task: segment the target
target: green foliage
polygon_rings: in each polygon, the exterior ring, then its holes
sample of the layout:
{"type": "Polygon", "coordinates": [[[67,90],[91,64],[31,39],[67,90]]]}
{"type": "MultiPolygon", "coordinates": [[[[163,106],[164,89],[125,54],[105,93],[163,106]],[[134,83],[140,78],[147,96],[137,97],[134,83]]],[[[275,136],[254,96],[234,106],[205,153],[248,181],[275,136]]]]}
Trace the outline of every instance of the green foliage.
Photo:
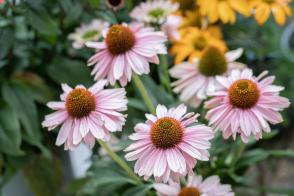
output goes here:
{"type": "MultiPolygon", "coordinates": [[[[45,114],[52,112],[45,106],[47,102],[53,100],[59,100],[60,83],[67,83],[72,86],[79,84],[90,86],[93,82],[93,78],[90,74],[91,68],[87,67],[87,61],[94,51],[89,49],[74,50],[68,36],[75,28],[96,18],[105,20],[112,24],[120,22],[129,22],[128,12],[138,1],[126,0],[127,7],[117,12],[113,12],[105,7],[104,1],[94,0],[83,1],[75,0],[30,0],[8,1],[0,7],[0,136],[0,184],[1,188],[17,171],[22,171],[28,183],[35,195],[60,195],[64,192],[63,175],[61,164],[62,156],[57,152],[64,149],[54,147],[55,137],[54,131],[49,133],[40,127],[45,114]]],[[[219,134],[213,141],[210,162],[199,162],[196,169],[197,173],[206,176],[216,174],[221,177],[222,182],[229,183],[238,188],[249,188],[256,192],[262,191],[280,194],[293,194],[293,190],[269,187],[250,187],[249,183],[255,176],[246,174],[251,165],[256,164],[265,160],[281,158],[294,158],[294,151],[287,149],[278,150],[269,148],[278,136],[288,135],[293,127],[293,106],[284,113],[285,123],[275,127],[275,131],[264,136],[263,142],[250,141],[245,147],[240,141],[224,141],[219,134]]],[[[222,26],[228,46],[233,49],[241,47],[246,51],[241,60],[252,68],[257,75],[263,70],[269,69],[271,74],[276,75],[277,83],[286,87],[283,95],[294,101],[294,76],[293,62],[285,54],[280,45],[283,30],[270,21],[262,27],[258,26],[253,20],[242,19],[234,25],[222,26]]],[[[98,157],[93,149],[95,159],[85,178],[74,181],[66,188],[66,195],[102,195],[108,196],[115,195],[132,196],[155,195],[152,185],[153,181],[147,181],[144,185],[136,186],[133,180],[112,161],[104,157],[98,157]]],[[[154,105],[164,104],[170,107],[180,103],[176,95],[170,92],[170,80],[162,68],[151,65],[152,71],[150,75],[143,75],[142,80],[154,105]]],[[[120,138],[120,150],[130,143],[126,136],[133,132],[134,125],[145,120],[144,114],[148,112],[146,105],[134,84],[130,83],[127,88],[128,102],[128,120],[123,132],[116,135],[120,138]]],[[[173,66],[172,59],[166,59],[162,55],[160,60],[168,62],[168,66],[173,66]]],[[[207,111],[195,111],[202,114],[207,111]]]]}

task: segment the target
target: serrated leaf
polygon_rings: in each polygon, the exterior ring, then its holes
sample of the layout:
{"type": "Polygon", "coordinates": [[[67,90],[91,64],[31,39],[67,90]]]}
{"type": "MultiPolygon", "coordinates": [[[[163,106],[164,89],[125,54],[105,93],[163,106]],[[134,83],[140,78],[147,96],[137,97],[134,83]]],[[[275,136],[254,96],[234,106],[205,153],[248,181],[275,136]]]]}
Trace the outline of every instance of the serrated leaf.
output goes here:
{"type": "Polygon", "coordinates": [[[12,108],[5,102],[2,100],[0,100],[0,151],[7,154],[15,156],[19,156],[24,154],[24,152],[20,149],[21,141],[21,135],[19,123],[16,115],[12,108]]]}
{"type": "Polygon", "coordinates": [[[2,87],[2,92],[4,99],[10,106],[16,114],[19,121],[24,128],[25,131],[23,137],[30,143],[34,145],[39,145],[41,137],[40,136],[40,131],[38,123],[38,119],[37,110],[32,98],[29,92],[23,85],[17,84],[11,84],[5,83],[2,87]]]}

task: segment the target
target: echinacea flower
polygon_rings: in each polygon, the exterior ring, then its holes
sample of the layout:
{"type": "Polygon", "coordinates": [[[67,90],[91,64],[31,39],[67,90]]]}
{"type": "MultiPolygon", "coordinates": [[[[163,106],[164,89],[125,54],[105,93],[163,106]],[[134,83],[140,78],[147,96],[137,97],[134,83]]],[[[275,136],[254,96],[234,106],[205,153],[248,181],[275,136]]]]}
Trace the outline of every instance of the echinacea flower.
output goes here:
{"type": "Polygon", "coordinates": [[[106,5],[110,8],[114,10],[117,10],[123,7],[125,3],[125,0],[106,0],[106,5]]]}
{"type": "Polygon", "coordinates": [[[262,131],[270,132],[270,127],[268,123],[275,124],[282,122],[283,119],[279,112],[290,105],[289,100],[283,97],[279,96],[279,94],[284,88],[280,86],[272,85],[275,78],[272,76],[263,78],[268,72],[263,72],[257,77],[253,76],[252,70],[248,69],[244,69],[243,71],[237,70],[233,70],[229,77],[217,77],[217,80],[221,86],[221,89],[212,94],[213,98],[205,103],[206,108],[210,109],[205,117],[209,120],[209,124],[222,132],[225,139],[229,138],[231,136],[235,139],[237,134],[240,134],[243,142],[247,143],[252,134],[257,140],[262,138],[262,131]]]}
{"type": "Polygon", "coordinates": [[[50,102],[46,105],[50,108],[57,111],[46,116],[42,124],[43,127],[48,127],[48,131],[52,130],[61,125],[56,142],[58,146],[64,144],[66,149],[72,150],[82,142],[86,143],[88,146],[93,147],[95,143],[95,139],[108,140],[109,138],[109,132],[121,131],[125,121],[125,115],[119,112],[125,111],[127,108],[127,100],[125,96],[126,92],[123,88],[115,89],[103,89],[107,81],[105,80],[101,80],[88,89],[81,85],[76,86],[74,89],[65,84],[62,84],[62,88],[64,92],[60,97],[62,101],[56,102],[50,102]]]}
{"type": "Polygon", "coordinates": [[[182,104],[175,108],[168,109],[162,105],[158,105],[156,109],[156,116],[151,114],[146,114],[147,121],[144,123],[140,123],[135,126],[135,133],[130,136],[130,139],[136,141],[124,150],[128,152],[125,157],[128,161],[132,161],[137,160],[134,169],[139,176],[143,176],[147,180],[152,174],[158,183],[162,181],[167,182],[170,177],[175,181],[178,181],[180,176],[183,176],[189,174],[193,174],[193,169],[196,164],[197,160],[207,161],[209,158],[209,154],[208,150],[211,145],[209,141],[213,138],[213,133],[211,128],[204,125],[196,124],[198,115],[191,113],[186,114],[187,108],[182,104]]]}
{"type": "Polygon", "coordinates": [[[181,29],[180,34],[180,40],[176,41],[173,45],[170,50],[171,54],[175,55],[175,63],[177,64],[183,62],[187,57],[189,62],[193,62],[193,59],[200,56],[202,52],[206,47],[207,46],[213,44],[213,45],[218,47],[221,51],[225,52],[227,49],[226,44],[219,35],[220,34],[213,34],[215,31],[212,32],[208,30],[201,30],[197,27],[191,27],[187,28],[181,29]]]}
{"type": "Polygon", "coordinates": [[[218,176],[210,176],[204,180],[203,181],[202,176],[196,175],[188,177],[188,181],[186,186],[182,187],[180,183],[169,181],[169,184],[165,184],[159,183],[155,184],[154,187],[155,188],[157,192],[157,196],[234,196],[234,193],[233,193],[230,185],[223,184],[222,185],[218,176]]]}
{"type": "Polygon", "coordinates": [[[86,42],[91,41],[98,41],[102,36],[102,31],[109,26],[109,23],[96,19],[94,20],[88,24],[83,24],[78,28],[74,31],[76,32],[70,34],[69,37],[70,40],[73,40],[73,48],[78,49],[82,48],[85,44],[86,42]]]}
{"type": "Polygon", "coordinates": [[[180,35],[178,29],[182,22],[182,17],[177,15],[169,15],[167,18],[166,22],[161,26],[162,31],[167,35],[169,40],[172,41],[176,41],[180,39],[180,35]]]}
{"type": "Polygon", "coordinates": [[[169,15],[177,10],[179,6],[178,5],[177,3],[172,3],[171,1],[167,0],[156,0],[158,1],[153,1],[143,2],[134,8],[130,14],[131,18],[132,18],[137,21],[140,22],[148,24],[158,24],[160,25],[164,23],[167,19],[168,15],[169,15]]]}
{"type": "Polygon", "coordinates": [[[250,0],[250,5],[254,10],[254,15],[257,22],[261,25],[265,23],[268,19],[270,17],[270,13],[272,13],[277,24],[282,25],[286,22],[286,16],[291,16],[292,12],[291,9],[288,4],[293,1],[291,0],[250,0]]]}
{"type": "Polygon", "coordinates": [[[157,55],[166,53],[166,48],[164,44],[166,37],[163,32],[154,32],[153,28],[148,27],[144,28],[143,24],[133,24],[129,25],[122,24],[124,25],[114,25],[105,31],[103,42],[89,42],[85,44],[88,46],[97,49],[96,54],[91,57],[88,62],[89,65],[95,65],[91,75],[95,75],[94,79],[97,80],[107,77],[108,81],[113,85],[118,79],[123,87],[131,80],[132,72],[133,71],[139,75],[148,74],[150,71],[149,63],[159,64],[159,59],[157,55]]]}
{"type": "Polygon", "coordinates": [[[198,6],[199,4],[201,14],[208,17],[210,23],[214,23],[218,21],[219,19],[224,23],[228,23],[232,24],[235,23],[236,19],[236,12],[238,12],[244,15],[245,16],[249,16],[250,14],[250,8],[248,4],[248,0],[198,0],[198,6]]]}
{"type": "Polygon", "coordinates": [[[202,56],[199,58],[195,58],[193,63],[185,62],[174,66],[170,71],[171,76],[178,79],[178,80],[173,83],[175,93],[180,93],[180,99],[184,102],[188,103],[194,107],[198,107],[201,102],[206,99],[208,95],[214,92],[219,86],[216,80],[216,76],[227,75],[233,69],[246,67],[244,65],[234,61],[242,55],[243,50],[239,49],[231,51],[224,53],[214,46],[208,46],[203,52],[202,56]]]}

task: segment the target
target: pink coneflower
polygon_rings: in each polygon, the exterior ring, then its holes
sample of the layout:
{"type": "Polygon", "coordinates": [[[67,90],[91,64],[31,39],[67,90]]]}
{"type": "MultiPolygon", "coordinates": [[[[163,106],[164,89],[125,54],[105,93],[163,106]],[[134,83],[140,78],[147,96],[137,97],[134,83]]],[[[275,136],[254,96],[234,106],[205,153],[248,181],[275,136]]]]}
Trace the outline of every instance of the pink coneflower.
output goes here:
{"type": "Polygon", "coordinates": [[[166,37],[163,32],[154,32],[152,28],[144,28],[142,24],[132,24],[128,26],[124,24],[122,25],[114,25],[108,29],[104,36],[105,38],[103,42],[88,42],[86,46],[98,49],[96,54],[89,59],[88,64],[95,65],[91,75],[95,75],[95,80],[99,80],[106,77],[113,86],[116,80],[119,80],[121,85],[124,86],[131,80],[132,71],[140,75],[143,74],[148,74],[150,70],[149,63],[159,64],[159,60],[157,54],[166,54],[166,49],[164,42],[166,41],[166,37]]]}
{"type": "Polygon", "coordinates": [[[176,41],[180,39],[180,35],[178,29],[182,22],[182,17],[177,15],[169,15],[167,18],[166,22],[162,25],[161,26],[162,31],[167,35],[169,40],[174,41],[176,41]]]}
{"type": "Polygon", "coordinates": [[[283,87],[271,85],[275,78],[273,76],[262,78],[268,73],[266,72],[261,73],[258,77],[254,77],[251,69],[246,69],[242,71],[238,70],[234,70],[229,77],[217,77],[217,81],[219,82],[222,88],[211,95],[215,97],[205,103],[205,107],[210,109],[205,117],[209,120],[209,124],[222,131],[224,138],[228,139],[231,135],[235,140],[237,132],[239,133],[243,142],[248,142],[250,136],[254,135],[256,139],[262,138],[262,130],[266,132],[270,132],[270,127],[267,121],[268,121],[272,124],[276,124],[283,121],[282,117],[279,112],[283,109],[288,107],[290,103],[289,103],[288,99],[279,96],[279,92],[283,90],[283,87]]]}
{"type": "Polygon", "coordinates": [[[241,49],[234,50],[226,53],[221,52],[217,47],[213,46],[208,46],[203,52],[200,58],[195,58],[194,63],[184,62],[178,65],[175,65],[170,71],[171,76],[178,79],[171,85],[176,88],[173,89],[175,93],[180,93],[180,99],[185,102],[194,107],[198,107],[203,100],[207,98],[207,95],[215,91],[219,86],[216,80],[216,76],[222,75],[226,75],[231,72],[232,69],[237,68],[241,68],[245,67],[244,65],[234,61],[242,55],[243,50],[241,49]]]}
{"type": "Polygon", "coordinates": [[[204,125],[195,125],[198,116],[193,113],[186,113],[187,107],[183,105],[167,110],[166,106],[158,105],[156,111],[156,116],[151,114],[146,114],[147,119],[146,123],[140,123],[135,126],[135,133],[130,136],[130,140],[135,140],[135,143],[131,144],[126,150],[132,152],[127,153],[125,157],[128,161],[136,160],[134,171],[140,176],[144,176],[147,180],[152,174],[157,182],[167,182],[170,177],[175,181],[178,181],[178,178],[187,174],[193,174],[193,169],[196,164],[197,160],[207,161],[209,157],[208,149],[210,148],[210,144],[209,140],[213,138],[213,133],[211,128],[204,125]]]}
{"type": "Polygon", "coordinates": [[[46,116],[42,124],[43,127],[48,127],[49,131],[62,124],[55,144],[59,146],[65,143],[65,149],[73,150],[75,147],[83,141],[84,142],[91,147],[93,147],[95,143],[95,139],[109,140],[109,132],[121,131],[125,121],[125,116],[121,112],[127,110],[127,100],[125,96],[126,92],[123,88],[117,89],[103,89],[107,81],[105,80],[101,80],[87,90],[82,84],[73,89],[66,84],[62,84],[62,88],[64,92],[60,97],[62,101],[58,102],[50,102],[46,105],[50,108],[57,111],[52,114],[46,116]]]}
{"type": "Polygon", "coordinates": [[[234,193],[233,193],[230,185],[224,185],[220,183],[220,180],[218,176],[211,176],[207,178],[203,181],[201,176],[195,176],[197,175],[193,176],[189,176],[187,184],[185,187],[181,187],[180,183],[178,183],[170,181],[169,184],[155,184],[154,187],[156,189],[157,193],[158,196],[234,196],[234,193]]]}

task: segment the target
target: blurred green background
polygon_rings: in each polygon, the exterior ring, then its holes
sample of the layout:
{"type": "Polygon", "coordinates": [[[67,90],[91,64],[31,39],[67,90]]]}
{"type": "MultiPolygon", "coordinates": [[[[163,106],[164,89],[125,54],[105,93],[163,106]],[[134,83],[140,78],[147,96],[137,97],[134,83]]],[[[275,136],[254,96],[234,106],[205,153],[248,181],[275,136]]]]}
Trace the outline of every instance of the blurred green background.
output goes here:
{"type": "MultiPolygon", "coordinates": [[[[116,14],[105,7],[103,1],[95,0],[10,0],[0,6],[0,188],[4,187],[12,178],[15,174],[20,172],[31,192],[38,196],[73,195],[145,195],[151,188],[151,181],[141,187],[135,187],[125,173],[120,171],[115,164],[106,158],[101,158],[96,147],[93,151],[93,163],[86,176],[75,181],[70,173],[68,156],[62,147],[58,148],[54,145],[57,131],[48,132],[40,126],[41,122],[50,111],[45,105],[49,100],[59,100],[58,96],[61,92],[60,83],[67,83],[73,86],[77,84],[91,85],[93,81],[90,75],[90,69],[86,65],[87,59],[93,54],[93,50],[85,48],[78,50],[73,49],[68,37],[71,32],[82,23],[87,23],[96,18],[105,20],[113,24],[123,21],[130,21],[128,14],[134,5],[140,1],[126,1],[126,6],[116,14]]],[[[215,174],[220,175],[223,182],[232,184],[238,195],[266,195],[270,194],[283,195],[294,195],[293,151],[294,147],[294,118],[293,105],[282,113],[286,122],[273,127],[273,132],[265,136],[265,140],[250,143],[242,156],[238,154],[241,146],[240,141],[235,142],[229,141],[225,142],[219,137],[215,138],[211,162],[198,164],[197,171],[204,176],[215,174]]],[[[242,47],[246,51],[240,60],[247,64],[257,73],[268,69],[271,75],[276,75],[276,84],[283,85],[286,89],[281,93],[293,103],[294,91],[294,18],[289,18],[287,24],[283,27],[276,26],[272,18],[263,26],[258,26],[252,18],[248,19],[240,17],[235,25],[221,25],[227,43],[230,49],[242,47]]],[[[132,133],[134,124],[144,119],[144,114],[147,110],[140,96],[133,85],[129,84],[127,88],[129,101],[128,122],[122,134],[116,136],[123,138],[132,133]]],[[[142,78],[149,91],[154,104],[160,103],[171,106],[180,103],[176,95],[170,95],[159,84],[159,76],[154,65],[151,74],[142,78]]],[[[121,149],[129,143],[125,138],[118,145],[121,149]]],[[[172,67],[172,57],[168,64],[172,67]]],[[[155,195],[151,190],[148,195],[155,195]]]]}

